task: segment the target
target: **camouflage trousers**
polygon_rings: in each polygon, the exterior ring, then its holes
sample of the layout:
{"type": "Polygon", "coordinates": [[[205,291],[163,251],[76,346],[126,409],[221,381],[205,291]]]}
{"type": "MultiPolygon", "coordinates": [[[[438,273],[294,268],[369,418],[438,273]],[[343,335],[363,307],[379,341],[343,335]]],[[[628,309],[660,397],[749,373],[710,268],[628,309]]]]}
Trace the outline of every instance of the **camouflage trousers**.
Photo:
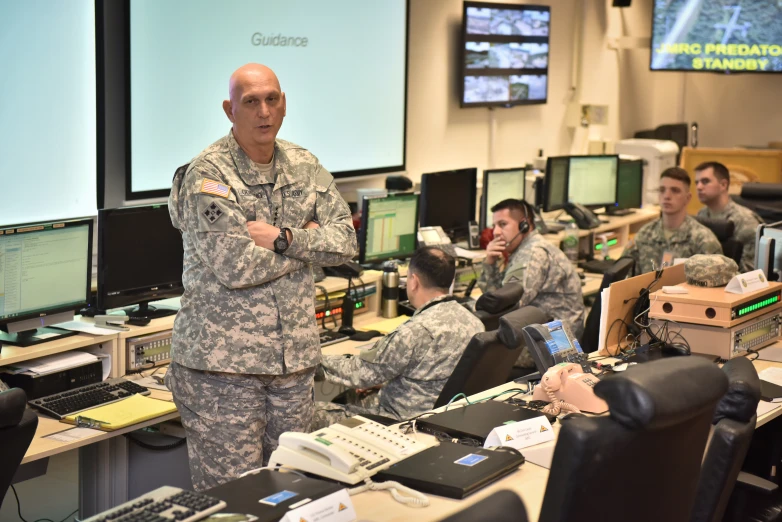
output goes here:
{"type": "Polygon", "coordinates": [[[361,396],[352,389],[345,392],[347,404],[338,404],[330,402],[319,401],[315,403],[315,410],[311,430],[314,431],[341,421],[349,417],[366,413],[391,417],[389,413],[381,409],[379,405],[379,393],[371,393],[365,396],[361,396]]]}
{"type": "Polygon", "coordinates": [[[194,370],[172,362],[166,376],[166,384],[171,390],[186,433],[190,469],[194,488],[199,491],[211,488],[237,478],[243,473],[266,464],[273,450],[277,447],[280,434],[287,431],[309,432],[313,413],[313,386],[314,368],[286,375],[250,375],[194,370]]]}

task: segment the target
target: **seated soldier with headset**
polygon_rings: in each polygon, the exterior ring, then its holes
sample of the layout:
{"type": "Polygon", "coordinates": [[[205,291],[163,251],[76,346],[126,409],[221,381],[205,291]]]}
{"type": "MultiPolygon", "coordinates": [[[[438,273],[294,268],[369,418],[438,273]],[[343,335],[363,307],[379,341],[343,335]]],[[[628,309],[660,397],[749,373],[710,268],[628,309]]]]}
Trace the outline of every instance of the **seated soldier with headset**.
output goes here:
{"type": "Polygon", "coordinates": [[[356,356],[346,355],[324,356],[320,368],[328,381],[353,388],[369,388],[385,384],[379,392],[366,395],[349,389],[346,405],[323,402],[316,402],[312,431],[343,420],[351,415],[372,414],[404,420],[431,409],[474,334],[485,331],[482,322],[448,294],[455,272],[455,261],[451,256],[434,247],[424,247],[416,250],[409,262],[407,281],[407,291],[410,302],[417,309],[412,318],[370,348],[362,351],[356,356]]]}
{"type": "MultiPolygon", "coordinates": [[[[512,281],[521,283],[524,290],[519,306],[535,306],[547,314],[566,323],[576,338],[580,338],[584,329],[584,306],[580,280],[574,267],[561,250],[542,237],[535,227],[533,219],[534,211],[525,200],[506,199],[493,206],[494,238],[487,247],[487,255],[478,285],[485,293],[512,281]],[[505,251],[510,255],[502,270],[497,266],[505,251]]],[[[526,368],[535,368],[534,362],[525,346],[516,365],[526,368]]]]}

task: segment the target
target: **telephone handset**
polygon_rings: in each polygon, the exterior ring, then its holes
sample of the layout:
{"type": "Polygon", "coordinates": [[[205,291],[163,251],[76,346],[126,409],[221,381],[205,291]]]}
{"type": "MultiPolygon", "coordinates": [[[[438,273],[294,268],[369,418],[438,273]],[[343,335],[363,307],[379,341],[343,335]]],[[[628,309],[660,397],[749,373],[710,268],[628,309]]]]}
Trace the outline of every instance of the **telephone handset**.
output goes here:
{"type": "Polygon", "coordinates": [[[588,356],[583,351],[579,343],[568,326],[561,321],[557,320],[548,323],[528,325],[521,330],[526,345],[535,362],[537,368],[542,376],[553,366],[560,363],[575,363],[581,366],[583,373],[591,373],[591,368],[587,360],[588,356]]]}
{"type": "Polygon", "coordinates": [[[594,392],[594,386],[599,382],[598,378],[590,373],[584,373],[580,365],[573,363],[560,363],[550,368],[543,376],[539,385],[534,388],[533,399],[551,403],[543,409],[544,413],[557,415],[562,411],[585,411],[598,414],[608,411],[608,406],[605,401],[597,397],[594,392]]]}
{"type": "Polygon", "coordinates": [[[565,211],[573,218],[580,229],[590,229],[599,227],[601,223],[596,214],[581,204],[569,202],[564,205],[565,211]]]}
{"type": "Polygon", "coordinates": [[[282,465],[349,484],[356,484],[370,477],[376,473],[409,456],[436,445],[435,441],[422,441],[404,435],[394,428],[387,427],[360,416],[356,416],[310,434],[286,432],[279,437],[279,446],[272,454],[269,462],[270,466],[282,465]]]}

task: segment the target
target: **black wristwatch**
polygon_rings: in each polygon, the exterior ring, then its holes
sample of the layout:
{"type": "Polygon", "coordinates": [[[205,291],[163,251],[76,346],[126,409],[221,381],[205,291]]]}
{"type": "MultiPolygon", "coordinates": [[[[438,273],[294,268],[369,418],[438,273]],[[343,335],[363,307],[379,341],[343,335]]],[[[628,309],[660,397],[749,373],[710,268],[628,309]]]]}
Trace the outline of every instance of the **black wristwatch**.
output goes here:
{"type": "Polygon", "coordinates": [[[287,238],[287,232],[290,230],[287,228],[282,228],[278,237],[274,241],[273,245],[275,253],[281,254],[285,252],[289,247],[289,242],[287,238]]]}

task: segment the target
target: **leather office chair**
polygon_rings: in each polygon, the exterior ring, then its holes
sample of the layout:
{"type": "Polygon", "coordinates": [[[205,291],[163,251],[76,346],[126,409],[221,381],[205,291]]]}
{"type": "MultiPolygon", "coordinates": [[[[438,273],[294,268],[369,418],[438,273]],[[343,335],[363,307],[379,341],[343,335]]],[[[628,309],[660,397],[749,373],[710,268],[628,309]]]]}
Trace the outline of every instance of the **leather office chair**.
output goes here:
{"type": "Polygon", "coordinates": [[[476,301],[474,314],[483,322],[486,331],[497,330],[499,326],[499,319],[504,315],[519,308],[520,304],[520,300],[523,294],[523,286],[519,283],[508,283],[497,289],[483,294],[476,301]]]}
{"type": "Polygon", "coordinates": [[[481,332],[474,335],[435,402],[434,407],[444,406],[457,394],[471,395],[505,383],[524,345],[522,330],[527,325],[545,322],[547,316],[539,308],[528,306],[511,312],[499,318],[499,328],[494,331],[481,332]]]}
{"type": "Polygon", "coordinates": [[[743,251],[743,244],[734,238],[735,224],[727,220],[717,219],[713,219],[702,217],[696,217],[697,221],[708,228],[714,233],[721,245],[724,255],[734,260],[740,266],[741,258],[743,251]]]}
{"type": "Polygon", "coordinates": [[[0,469],[0,507],[14,476],[34,436],[38,423],[38,417],[33,411],[26,408],[27,399],[24,391],[17,387],[0,393],[0,461],[2,465],[0,469]]]}
{"type": "Polygon", "coordinates": [[[527,522],[528,519],[525,507],[518,495],[508,490],[501,490],[490,495],[482,500],[463,510],[440,521],[441,522],[474,522],[482,520],[496,522],[527,522]]]}
{"type": "Polygon", "coordinates": [[[621,374],[603,379],[594,388],[595,393],[609,404],[610,415],[598,417],[577,417],[562,420],[539,520],[565,522],[594,519],[603,522],[660,522],[688,522],[694,504],[703,454],[716,405],[728,388],[728,379],[716,365],[702,358],[682,357],[655,361],[631,367],[621,374]]]}
{"type": "Polygon", "coordinates": [[[782,220],[782,184],[778,183],[743,183],[740,196],[735,195],[731,196],[734,202],[746,207],[755,212],[767,223],[774,223],[782,220]]]}
{"type": "Polygon", "coordinates": [[[713,420],[714,427],[703,464],[691,522],[718,522],[722,520],[753,435],[756,423],[756,411],[761,394],[759,377],[753,364],[746,357],[733,358],[721,368],[728,378],[728,390],[718,404],[713,420]]]}
{"type": "Polygon", "coordinates": [[[584,332],[580,341],[580,344],[584,352],[589,353],[599,350],[598,349],[602,299],[601,294],[604,289],[609,287],[612,283],[623,280],[632,272],[634,265],[634,258],[625,257],[617,260],[611,268],[605,272],[601,284],[600,289],[593,303],[586,321],[584,332]]]}

